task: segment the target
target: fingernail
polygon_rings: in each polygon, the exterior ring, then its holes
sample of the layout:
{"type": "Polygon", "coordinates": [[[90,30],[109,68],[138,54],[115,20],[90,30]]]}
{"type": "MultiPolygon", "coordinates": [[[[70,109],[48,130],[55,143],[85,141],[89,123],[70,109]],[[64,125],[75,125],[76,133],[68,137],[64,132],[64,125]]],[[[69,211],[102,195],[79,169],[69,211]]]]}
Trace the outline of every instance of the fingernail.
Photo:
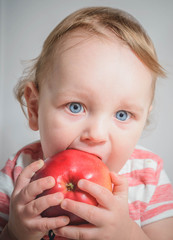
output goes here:
{"type": "Polygon", "coordinates": [[[54,198],[58,199],[59,201],[62,200],[63,200],[64,196],[61,192],[58,192],[54,194],[54,198]]]}
{"type": "Polygon", "coordinates": [[[63,200],[61,204],[61,208],[65,209],[67,204],[67,201],[65,200],[63,200]]]}
{"type": "Polygon", "coordinates": [[[55,179],[53,177],[49,176],[46,178],[47,183],[54,184],[55,184],[55,179]]]}
{"type": "Polygon", "coordinates": [[[67,224],[70,222],[70,219],[67,217],[63,217],[63,219],[62,219],[66,225],[67,224]]]}
{"type": "Polygon", "coordinates": [[[78,183],[78,187],[81,188],[83,187],[83,180],[79,180],[78,183]]]}
{"type": "Polygon", "coordinates": [[[41,160],[38,160],[37,164],[38,162],[38,167],[41,168],[43,167],[44,163],[44,161],[40,159],[41,160]]]}

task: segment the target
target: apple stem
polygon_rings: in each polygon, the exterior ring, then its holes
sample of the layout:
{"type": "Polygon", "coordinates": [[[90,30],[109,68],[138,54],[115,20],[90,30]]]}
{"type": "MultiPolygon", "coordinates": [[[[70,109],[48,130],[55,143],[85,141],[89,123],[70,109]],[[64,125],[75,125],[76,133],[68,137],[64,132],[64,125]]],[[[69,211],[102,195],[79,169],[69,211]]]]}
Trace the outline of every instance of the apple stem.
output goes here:
{"type": "Polygon", "coordinates": [[[73,183],[67,183],[66,185],[67,191],[74,191],[74,187],[75,187],[73,183]]]}

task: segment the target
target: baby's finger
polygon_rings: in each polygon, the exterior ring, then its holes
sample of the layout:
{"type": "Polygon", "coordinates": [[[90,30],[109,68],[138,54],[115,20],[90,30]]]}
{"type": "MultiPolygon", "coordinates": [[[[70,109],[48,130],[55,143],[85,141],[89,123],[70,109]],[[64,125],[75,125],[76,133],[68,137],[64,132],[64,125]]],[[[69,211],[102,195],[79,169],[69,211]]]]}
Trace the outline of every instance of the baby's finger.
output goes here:
{"type": "Polygon", "coordinates": [[[35,199],[37,195],[41,194],[43,191],[52,188],[55,184],[55,179],[53,177],[49,176],[48,177],[42,178],[34,181],[30,183],[25,187],[21,190],[20,195],[19,193],[17,197],[20,204],[26,204],[35,199]]]}
{"type": "Polygon", "coordinates": [[[119,197],[121,197],[122,195],[122,197],[127,199],[128,197],[128,183],[127,179],[123,176],[115,174],[116,173],[111,172],[110,174],[113,185],[114,183],[113,191],[113,195],[119,197]]]}
{"type": "Polygon", "coordinates": [[[22,189],[26,186],[27,186],[27,185],[30,181],[35,172],[37,172],[42,166],[43,168],[44,162],[43,160],[39,160],[37,161],[36,161],[32,163],[25,168],[23,170],[19,176],[18,176],[15,187],[14,191],[14,195],[18,194],[21,190],[22,189]]]}
{"type": "Polygon", "coordinates": [[[54,230],[54,233],[59,236],[66,237],[68,239],[81,239],[85,240],[94,239],[99,239],[100,236],[99,235],[98,229],[96,227],[89,224],[85,225],[73,226],[68,226],[64,227],[54,230]]]}
{"type": "Polygon", "coordinates": [[[32,201],[25,206],[24,211],[24,215],[30,217],[36,217],[42,213],[43,211],[52,206],[55,206],[60,204],[64,198],[63,194],[59,192],[60,193],[56,193],[40,197],[33,201],[32,201]]]}
{"type": "Polygon", "coordinates": [[[113,199],[112,196],[113,198],[112,192],[106,188],[92,182],[84,179],[83,179],[78,182],[78,184],[79,188],[86,192],[87,192],[95,198],[96,198],[97,202],[102,206],[108,209],[111,209],[111,203],[113,199]]]}
{"type": "Polygon", "coordinates": [[[64,199],[61,204],[61,208],[70,212],[78,216],[83,219],[84,219],[88,222],[94,225],[99,226],[103,225],[103,222],[104,224],[106,217],[107,219],[107,214],[104,208],[98,207],[100,206],[95,206],[87,204],[82,202],[78,202],[70,199],[64,199]]]}
{"type": "Polygon", "coordinates": [[[41,218],[31,219],[33,220],[29,222],[28,228],[32,229],[32,231],[34,231],[47,232],[51,229],[56,229],[67,225],[68,223],[69,225],[69,221],[70,221],[68,217],[66,216],[58,216],[60,217],[45,218],[47,217],[43,218],[41,218]]]}

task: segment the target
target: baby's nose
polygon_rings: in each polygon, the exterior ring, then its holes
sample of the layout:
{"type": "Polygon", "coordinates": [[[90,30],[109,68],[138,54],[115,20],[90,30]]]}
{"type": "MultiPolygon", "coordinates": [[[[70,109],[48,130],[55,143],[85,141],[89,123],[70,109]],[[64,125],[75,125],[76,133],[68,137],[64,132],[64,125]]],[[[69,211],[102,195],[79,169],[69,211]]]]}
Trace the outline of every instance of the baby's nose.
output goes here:
{"type": "Polygon", "coordinates": [[[87,141],[93,143],[103,143],[107,141],[108,139],[108,127],[106,121],[105,121],[101,119],[95,120],[91,119],[87,124],[82,133],[81,138],[82,141],[87,141]]]}

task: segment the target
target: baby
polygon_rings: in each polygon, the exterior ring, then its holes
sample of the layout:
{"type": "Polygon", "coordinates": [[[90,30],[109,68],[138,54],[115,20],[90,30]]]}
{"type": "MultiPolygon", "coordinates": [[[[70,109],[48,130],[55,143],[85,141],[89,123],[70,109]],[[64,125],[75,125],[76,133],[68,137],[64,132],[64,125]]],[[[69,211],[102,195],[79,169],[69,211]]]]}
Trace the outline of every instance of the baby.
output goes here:
{"type": "Polygon", "coordinates": [[[0,190],[0,212],[1,240],[14,239],[22,240],[59,239],[80,239],[145,240],[149,239],[166,240],[173,239],[173,194],[172,187],[163,169],[162,160],[152,152],[140,147],[135,147],[145,126],[152,107],[157,77],[166,75],[158,62],[152,41],[139,23],[130,15],[120,10],[103,7],[93,7],[80,10],[72,14],[65,19],[50,33],[43,46],[41,54],[35,61],[29,73],[21,79],[16,88],[16,95],[22,107],[27,106],[27,115],[30,128],[35,131],[39,130],[40,136],[40,141],[25,146],[9,159],[0,174],[1,185],[0,190]],[[54,186],[55,182],[51,176],[29,183],[32,177],[44,164],[43,160],[66,149],[76,149],[94,154],[100,158],[109,168],[113,187],[112,192],[98,185],[83,179],[78,182],[79,188],[87,192],[96,198],[99,206],[94,206],[64,198],[63,193],[57,193],[36,199],[36,196],[45,190],[54,186]],[[68,216],[63,216],[52,218],[42,218],[40,214],[47,208],[60,204],[63,209],[69,211],[88,221],[88,225],[70,226],[68,216]]]}

